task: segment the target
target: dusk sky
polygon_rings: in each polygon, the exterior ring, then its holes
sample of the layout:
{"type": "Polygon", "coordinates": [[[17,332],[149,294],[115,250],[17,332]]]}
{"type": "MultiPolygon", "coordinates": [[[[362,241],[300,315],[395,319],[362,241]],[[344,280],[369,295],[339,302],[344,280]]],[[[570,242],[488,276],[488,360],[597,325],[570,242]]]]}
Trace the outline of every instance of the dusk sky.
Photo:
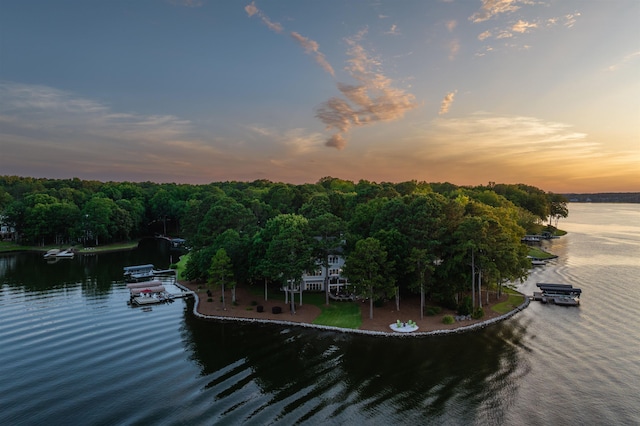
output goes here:
{"type": "Polygon", "coordinates": [[[0,4],[0,175],[203,184],[216,181],[265,179],[299,184],[330,176],[351,180],[450,182],[459,185],[525,183],[552,192],[640,192],[640,0],[591,0],[307,1],[281,0],[231,1],[205,0],[69,1],[3,0],[0,4]]]}

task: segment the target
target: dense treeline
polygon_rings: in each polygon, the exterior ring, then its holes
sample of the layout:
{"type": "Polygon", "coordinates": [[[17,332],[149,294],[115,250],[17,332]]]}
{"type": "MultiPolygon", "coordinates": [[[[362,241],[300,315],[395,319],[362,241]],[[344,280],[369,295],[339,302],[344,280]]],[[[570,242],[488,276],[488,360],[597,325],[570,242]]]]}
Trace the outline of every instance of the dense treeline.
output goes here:
{"type": "Polygon", "coordinates": [[[571,202],[596,203],[640,203],[640,193],[636,192],[634,193],[574,193],[562,194],[571,202]]]}
{"type": "Polygon", "coordinates": [[[404,182],[398,183],[353,182],[327,176],[314,184],[296,185],[259,180],[252,182],[222,182],[200,185],[86,181],[78,179],[40,179],[10,176],[0,176],[0,212],[3,224],[16,230],[15,238],[21,243],[34,245],[67,244],[99,245],[157,234],[184,237],[193,251],[186,271],[190,279],[208,280],[212,273],[212,260],[221,248],[229,258],[234,282],[280,285],[287,280],[297,280],[304,270],[314,270],[316,261],[327,267],[325,258],[337,250],[347,258],[346,273],[354,285],[374,299],[410,291],[421,292],[444,301],[452,301],[461,292],[470,289],[472,281],[484,285],[522,278],[528,269],[527,250],[520,241],[524,234],[537,232],[545,221],[567,216],[566,198],[526,185],[490,184],[486,186],[462,187],[447,183],[404,182]]]}

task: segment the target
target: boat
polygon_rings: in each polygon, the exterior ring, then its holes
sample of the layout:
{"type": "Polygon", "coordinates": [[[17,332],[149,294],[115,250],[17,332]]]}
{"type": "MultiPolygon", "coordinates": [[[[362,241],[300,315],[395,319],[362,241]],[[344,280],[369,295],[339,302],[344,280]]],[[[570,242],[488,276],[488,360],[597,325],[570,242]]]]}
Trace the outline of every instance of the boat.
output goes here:
{"type": "Polygon", "coordinates": [[[542,266],[546,265],[547,261],[542,259],[534,258],[530,256],[528,258],[530,259],[532,266],[542,266]]]}
{"type": "Polygon", "coordinates": [[[142,289],[141,291],[133,293],[134,291],[139,289],[132,289],[132,294],[130,302],[134,306],[140,306],[173,302],[173,296],[165,291],[164,287],[160,286],[160,288],[142,289]]]}
{"type": "Polygon", "coordinates": [[[62,250],[58,249],[51,249],[46,252],[43,257],[46,259],[47,258],[55,258],[58,253],[62,250]]]}
{"type": "Polygon", "coordinates": [[[56,249],[52,249],[47,251],[43,256],[45,259],[49,259],[69,258],[73,258],[75,254],[75,252],[74,248],[69,248],[64,250],[56,249]]]}
{"type": "Polygon", "coordinates": [[[72,248],[70,248],[59,252],[56,256],[58,258],[73,258],[75,255],[75,250],[72,248]]]}
{"type": "Polygon", "coordinates": [[[541,236],[539,235],[526,235],[520,240],[523,242],[540,242],[541,240],[541,236]]]}

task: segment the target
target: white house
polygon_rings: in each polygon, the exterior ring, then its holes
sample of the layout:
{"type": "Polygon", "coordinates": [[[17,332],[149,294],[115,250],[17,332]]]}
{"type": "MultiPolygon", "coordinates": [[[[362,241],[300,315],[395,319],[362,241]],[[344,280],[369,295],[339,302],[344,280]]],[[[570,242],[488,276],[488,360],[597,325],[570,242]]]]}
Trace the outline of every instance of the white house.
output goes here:
{"type": "Polygon", "coordinates": [[[0,215],[0,240],[15,240],[16,235],[16,231],[13,227],[6,224],[4,222],[5,217],[0,215]]]}
{"type": "Polygon", "coordinates": [[[341,256],[336,254],[328,255],[328,269],[319,263],[315,271],[303,273],[302,279],[303,291],[325,291],[325,278],[329,278],[327,280],[329,292],[337,294],[341,292],[348,284],[347,278],[342,275],[342,269],[345,263],[345,259],[341,256]]]}

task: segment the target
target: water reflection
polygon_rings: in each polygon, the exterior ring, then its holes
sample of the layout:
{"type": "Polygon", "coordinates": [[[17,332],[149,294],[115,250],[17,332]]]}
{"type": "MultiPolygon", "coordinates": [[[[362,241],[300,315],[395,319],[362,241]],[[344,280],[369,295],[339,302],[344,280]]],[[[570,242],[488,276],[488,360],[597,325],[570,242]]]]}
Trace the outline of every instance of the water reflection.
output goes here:
{"type": "Polygon", "coordinates": [[[260,416],[267,404],[280,410],[280,417],[302,410],[306,419],[320,413],[329,418],[344,420],[354,408],[373,417],[381,410],[401,420],[425,418],[468,418],[470,424],[482,418],[501,419],[516,391],[514,376],[528,374],[528,363],[519,356],[527,325],[514,321],[472,333],[456,335],[410,339],[385,338],[337,333],[272,325],[201,321],[186,313],[183,338],[192,358],[201,368],[201,374],[209,379],[203,391],[212,393],[213,403],[232,396],[239,408],[247,402],[238,400],[249,384],[257,385],[260,394],[269,396],[248,417],[260,416]]]}
{"type": "Polygon", "coordinates": [[[88,295],[108,294],[111,290],[113,282],[122,281],[123,275],[123,267],[129,265],[151,263],[161,270],[169,267],[169,248],[165,245],[151,239],[141,241],[138,249],[109,253],[97,253],[89,255],[78,255],[71,259],[62,259],[56,262],[50,262],[44,259],[41,253],[33,252],[14,254],[0,255],[0,274],[3,278],[4,283],[14,287],[19,287],[30,292],[43,292],[64,287],[71,284],[82,283],[83,290],[86,290],[88,295]]]}

